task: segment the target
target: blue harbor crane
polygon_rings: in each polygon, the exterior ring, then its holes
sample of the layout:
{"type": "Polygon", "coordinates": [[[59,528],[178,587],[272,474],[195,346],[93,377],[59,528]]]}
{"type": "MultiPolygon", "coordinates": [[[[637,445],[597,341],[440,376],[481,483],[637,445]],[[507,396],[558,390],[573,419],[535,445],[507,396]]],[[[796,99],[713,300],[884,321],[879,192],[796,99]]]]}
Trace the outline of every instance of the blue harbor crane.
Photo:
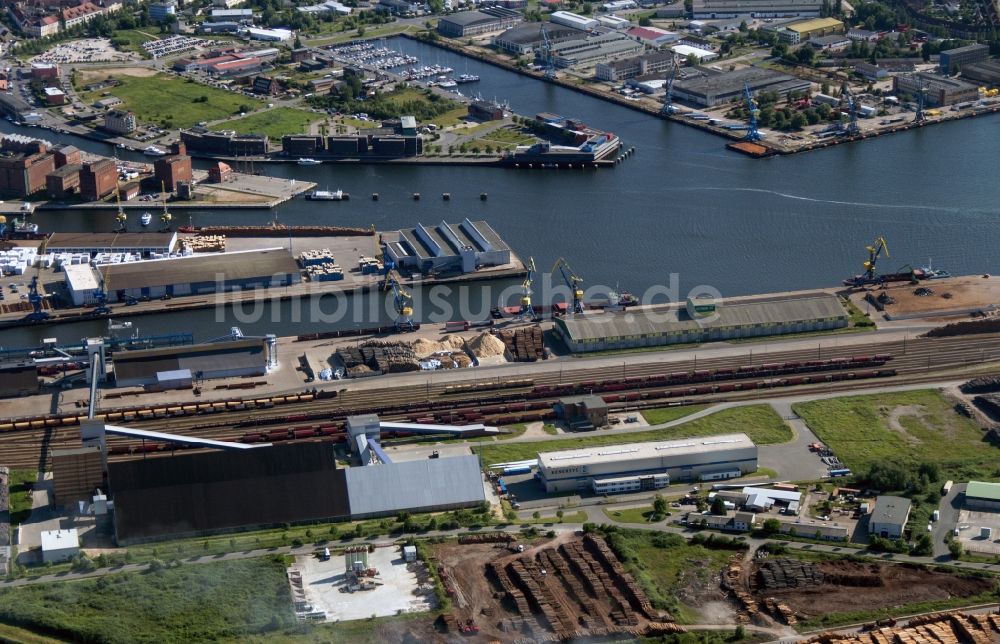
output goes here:
{"type": "Polygon", "coordinates": [[[564,281],[570,290],[572,295],[572,307],[571,311],[574,313],[584,313],[584,305],[583,301],[584,293],[580,285],[584,281],[578,277],[564,258],[560,257],[553,266],[551,273],[554,273],[558,269],[564,281]]]}
{"type": "Polygon", "coordinates": [[[40,321],[48,319],[50,316],[48,312],[42,310],[42,303],[46,297],[39,293],[38,288],[38,275],[33,276],[29,285],[29,289],[28,300],[32,307],[32,312],[26,317],[30,321],[40,321]]]}
{"type": "Polygon", "coordinates": [[[666,88],[664,102],[663,106],[661,110],[661,115],[667,115],[676,113],[679,110],[672,104],[674,83],[676,79],[678,67],[678,58],[676,54],[673,54],[671,68],[666,80],[666,88]]]}
{"type": "Polygon", "coordinates": [[[759,141],[763,138],[763,134],[758,130],[758,119],[759,109],[755,100],[749,88],[748,83],[744,82],[744,97],[749,114],[749,122],[746,135],[743,140],[754,142],[759,141]]]}
{"type": "Polygon", "coordinates": [[[544,76],[548,79],[554,79],[556,75],[552,52],[552,42],[549,37],[546,24],[543,22],[540,27],[540,33],[542,40],[542,60],[544,67],[544,76]]]}
{"type": "Polygon", "coordinates": [[[399,283],[393,276],[388,281],[393,292],[394,298],[394,309],[397,315],[395,323],[397,331],[415,331],[412,319],[413,314],[412,301],[412,297],[399,283]]]}
{"type": "Polygon", "coordinates": [[[529,257],[527,268],[527,274],[522,284],[522,292],[519,311],[515,319],[522,321],[526,319],[533,320],[535,316],[532,300],[532,287],[534,276],[536,269],[533,257],[529,257]]]}
{"type": "Polygon", "coordinates": [[[848,136],[857,136],[860,132],[858,123],[857,108],[856,102],[850,90],[849,86],[845,83],[842,87],[842,97],[846,99],[848,110],[849,119],[848,124],[844,133],[848,136]]]}
{"type": "Polygon", "coordinates": [[[926,99],[927,87],[921,86],[917,92],[917,108],[914,120],[915,123],[923,123],[926,117],[924,111],[926,99]]]}

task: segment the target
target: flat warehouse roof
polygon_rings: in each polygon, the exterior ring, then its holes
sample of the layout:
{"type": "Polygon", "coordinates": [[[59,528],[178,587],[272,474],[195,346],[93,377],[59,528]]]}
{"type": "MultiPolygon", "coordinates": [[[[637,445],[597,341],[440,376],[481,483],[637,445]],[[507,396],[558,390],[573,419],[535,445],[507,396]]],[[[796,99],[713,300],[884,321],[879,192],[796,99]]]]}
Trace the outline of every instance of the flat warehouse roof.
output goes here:
{"type": "Polygon", "coordinates": [[[108,265],[102,265],[99,269],[112,290],[135,289],[144,287],[179,284],[215,282],[219,280],[236,281],[277,275],[298,274],[300,269],[289,251],[283,248],[216,254],[195,255],[187,257],[108,265]]]}
{"type": "Polygon", "coordinates": [[[48,249],[59,248],[167,248],[175,237],[176,233],[140,232],[106,233],[72,233],[54,232],[50,237],[47,243],[48,249]]]}
{"type": "Polygon", "coordinates": [[[993,483],[974,481],[970,481],[966,489],[965,494],[967,498],[974,498],[995,501],[1000,501],[1000,483],[993,483]]]}
{"type": "Polygon", "coordinates": [[[751,439],[744,433],[735,433],[715,436],[651,442],[634,443],[548,452],[538,454],[539,467],[547,468],[575,466],[597,463],[625,463],[645,459],[687,455],[755,447],[751,439]]]}
{"type": "Polygon", "coordinates": [[[774,298],[718,304],[715,317],[696,320],[688,318],[684,309],[663,307],[648,309],[634,309],[627,313],[601,313],[580,315],[560,318],[555,322],[569,334],[573,340],[598,339],[614,337],[630,337],[651,334],[705,330],[716,328],[743,327],[761,324],[780,324],[844,317],[846,313],[836,296],[831,294],[819,293],[792,297],[774,298]]]}
{"type": "Polygon", "coordinates": [[[192,372],[245,369],[262,366],[266,363],[263,340],[241,340],[200,345],[119,352],[113,356],[113,365],[116,378],[122,381],[137,378],[155,378],[157,373],[185,369],[192,372]]]}
{"type": "Polygon", "coordinates": [[[403,510],[476,503],[485,500],[483,480],[477,456],[461,456],[445,458],[417,460],[388,464],[349,468],[345,470],[351,515],[365,515],[397,512],[403,510]]]}

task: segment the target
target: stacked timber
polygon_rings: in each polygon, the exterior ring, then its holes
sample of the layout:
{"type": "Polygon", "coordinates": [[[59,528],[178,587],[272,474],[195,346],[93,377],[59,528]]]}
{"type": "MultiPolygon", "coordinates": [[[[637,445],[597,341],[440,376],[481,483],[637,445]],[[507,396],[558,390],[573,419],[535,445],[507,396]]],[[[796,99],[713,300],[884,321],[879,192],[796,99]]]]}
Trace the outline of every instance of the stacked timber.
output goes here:
{"type": "Polygon", "coordinates": [[[358,375],[365,372],[388,373],[397,373],[415,371],[420,369],[416,356],[411,347],[405,343],[398,343],[371,341],[356,347],[342,347],[337,350],[335,355],[344,365],[350,375],[358,375]]]}
{"type": "MultiPolygon", "coordinates": [[[[824,580],[824,574],[813,564],[803,561],[785,558],[766,561],[759,566],[756,576],[756,580],[759,587],[765,589],[781,589],[793,587],[803,587],[821,584],[824,580]]],[[[849,584],[853,585],[869,585],[867,584],[849,584]]]]}
{"type": "Polygon", "coordinates": [[[533,325],[512,330],[503,330],[499,332],[500,339],[504,342],[506,349],[511,355],[514,361],[534,361],[544,358],[544,352],[541,326],[533,325]]]}
{"type": "Polygon", "coordinates": [[[225,235],[206,235],[186,238],[182,240],[182,247],[189,250],[194,253],[205,252],[225,252],[226,248],[226,239],[225,235]]]}

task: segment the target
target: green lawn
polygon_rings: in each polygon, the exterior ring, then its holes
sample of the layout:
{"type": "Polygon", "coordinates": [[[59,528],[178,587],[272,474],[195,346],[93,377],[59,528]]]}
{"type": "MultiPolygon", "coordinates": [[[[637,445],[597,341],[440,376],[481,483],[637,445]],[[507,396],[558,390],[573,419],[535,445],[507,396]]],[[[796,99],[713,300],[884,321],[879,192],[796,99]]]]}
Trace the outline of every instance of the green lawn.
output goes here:
{"type": "Polygon", "coordinates": [[[558,430],[555,425],[549,423],[545,423],[542,428],[545,433],[551,435],[558,435],[558,430]]]}
{"type": "Polygon", "coordinates": [[[283,107],[279,107],[254,113],[244,117],[213,125],[210,129],[217,130],[231,129],[243,134],[262,134],[279,141],[284,134],[301,134],[307,132],[308,126],[313,122],[323,120],[323,115],[299,109],[283,107]]]}
{"type": "Polygon", "coordinates": [[[642,410],[641,414],[648,424],[655,425],[669,422],[695,413],[705,409],[708,405],[684,405],[678,406],[642,410]]]}
{"type": "Polygon", "coordinates": [[[116,42],[116,48],[122,51],[129,51],[139,54],[145,58],[151,57],[142,47],[143,43],[158,38],[155,36],[151,37],[149,32],[143,33],[137,30],[119,30],[112,33],[112,41],[127,41],[120,43],[116,42]]]}
{"type": "Polygon", "coordinates": [[[550,515],[546,516],[540,515],[537,519],[533,516],[529,518],[518,518],[516,522],[518,525],[527,524],[540,525],[547,524],[570,523],[583,523],[587,521],[587,513],[583,511],[578,511],[574,512],[564,512],[561,522],[557,515],[550,515]]]}
{"type": "Polygon", "coordinates": [[[609,430],[569,439],[514,443],[497,443],[474,448],[481,456],[483,464],[528,460],[542,452],[609,445],[714,435],[744,431],[757,444],[775,444],[792,440],[792,431],[768,405],[754,405],[726,409],[699,419],[673,427],[632,433],[624,433],[609,430]]]}
{"type": "Polygon", "coordinates": [[[800,621],[797,626],[800,632],[822,629],[838,626],[868,622],[881,619],[934,612],[987,603],[992,603],[997,601],[1000,592],[994,591],[963,598],[955,597],[947,599],[922,602],[883,608],[875,610],[832,613],[817,618],[800,621]]]}
{"type": "Polygon", "coordinates": [[[147,77],[120,76],[121,85],[112,88],[81,95],[84,102],[91,103],[99,99],[104,91],[125,101],[122,107],[135,113],[137,120],[142,123],[170,124],[174,129],[190,127],[202,121],[212,121],[226,118],[239,113],[241,106],[248,107],[252,111],[264,106],[261,101],[231,92],[210,87],[165,74],[147,77]],[[206,100],[201,102],[203,96],[206,100]]]}
{"type": "Polygon", "coordinates": [[[615,509],[603,508],[604,513],[611,521],[622,523],[649,523],[654,513],[652,504],[644,506],[624,509],[615,509]]]}
{"type": "Polygon", "coordinates": [[[294,618],[284,564],[272,557],[166,568],[156,572],[126,573],[93,579],[30,586],[0,590],[0,621],[76,641],[119,643],[152,643],[239,640],[242,635],[265,633],[292,626],[294,618]]]}
{"type": "Polygon", "coordinates": [[[9,476],[8,483],[10,511],[10,521],[11,527],[20,524],[29,517],[32,507],[31,488],[38,474],[32,470],[12,470],[9,476]]]}
{"type": "Polygon", "coordinates": [[[942,479],[966,480],[1000,478],[1000,451],[983,440],[983,433],[973,421],[956,413],[951,402],[935,390],[914,391],[831,399],[795,404],[793,409],[828,447],[855,473],[864,473],[874,462],[889,462],[899,464],[911,470],[926,462],[939,464],[942,479]]]}

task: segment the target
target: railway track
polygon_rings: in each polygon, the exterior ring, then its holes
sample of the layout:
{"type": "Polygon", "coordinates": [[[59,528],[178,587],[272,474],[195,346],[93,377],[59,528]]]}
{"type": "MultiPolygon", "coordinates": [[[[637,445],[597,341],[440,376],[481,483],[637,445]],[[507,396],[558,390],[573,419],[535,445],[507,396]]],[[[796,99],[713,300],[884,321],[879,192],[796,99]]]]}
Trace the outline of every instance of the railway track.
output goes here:
{"type": "MultiPolygon", "coordinates": [[[[734,369],[750,364],[747,357],[720,357],[632,365],[624,364],[621,371],[567,366],[557,373],[541,373],[527,381],[521,378],[514,388],[491,387],[486,391],[454,392],[454,383],[424,383],[386,389],[348,390],[336,396],[283,405],[264,410],[258,409],[225,410],[217,413],[159,418],[151,417],[119,422],[144,429],[224,440],[239,440],[253,430],[253,423],[272,420],[271,428],[293,428],[297,425],[335,425],[352,413],[367,411],[388,401],[404,407],[425,404],[450,407],[456,413],[483,407],[478,399],[499,394],[509,398],[508,407],[529,402],[528,396],[537,388],[571,383],[577,386],[646,378],[687,371],[734,369]],[[304,421],[287,420],[292,417],[302,417],[304,421]]],[[[889,343],[874,343],[822,350],[822,359],[843,358],[867,352],[892,352],[891,366],[897,375],[877,380],[880,385],[941,381],[942,373],[1000,363],[1000,335],[987,337],[920,339],[889,343]]],[[[79,446],[79,429],[76,424],[35,430],[30,429],[0,432],[0,448],[5,464],[18,468],[44,467],[52,448],[79,446]]],[[[668,405],[775,397],[769,387],[721,393],[690,394],[680,398],[655,397],[625,402],[609,401],[611,409],[653,407],[668,405]]],[[[793,385],[781,388],[778,395],[802,395],[876,387],[871,379],[793,385]]],[[[772,351],[754,358],[757,365],[762,357],[769,362],[789,362],[813,360],[820,356],[814,350],[772,351]]],[[[109,449],[114,452],[143,446],[140,441],[109,436],[109,449]]],[[[566,393],[554,393],[550,396],[536,395],[529,401],[548,408],[566,393]]],[[[324,436],[310,435],[309,440],[342,440],[342,433],[324,436]]],[[[388,420],[405,420],[409,414],[399,412],[381,414],[388,420]]],[[[506,412],[484,420],[499,423],[514,412],[506,412]]],[[[622,395],[633,390],[629,387],[613,393],[622,395]]],[[[634,391],[641,391],[641,383],[635,383],[634,391]]],[[[129,456],[115,455],[115,459],[129,456]]]]}

